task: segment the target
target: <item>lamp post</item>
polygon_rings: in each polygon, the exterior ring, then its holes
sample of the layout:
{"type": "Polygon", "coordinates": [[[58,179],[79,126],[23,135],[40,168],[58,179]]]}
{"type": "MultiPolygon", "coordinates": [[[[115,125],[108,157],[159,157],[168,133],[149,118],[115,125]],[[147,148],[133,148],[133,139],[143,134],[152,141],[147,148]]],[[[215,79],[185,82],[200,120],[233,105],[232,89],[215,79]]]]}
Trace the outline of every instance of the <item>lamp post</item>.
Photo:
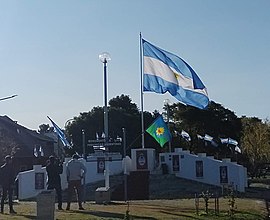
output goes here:
{"type": "MultiPolygon", "coordinates": [[[[105,143],[109,142],[108,141],[108,115],[107,98],[107,63],[110,59],[111,61],[110,54],[106,52],[103,52],[103,53],[99,55],[99,59],[103,64],[104,71],[103,69],[104,77],[104,127],[105,139],[105,143]]],[[[106,149],[107,151],[107,148],[106,149]]]]}
{"type": "MultiPolygon", "coordinates": [[[[110,59],[111,60],[110,54],[106,52],[104,52],[98,56],[100,60],[103,64],[104,84],[104,122],[105,144],[104,142],[105,147],[105,151],[108,152],[108,144],[107,146],[109,133],[108,130],[108,116],[107,97],[107,63],[110,59]]],[[[109,161],[107,157],[107,161],[105,163],[105,187],[108,188],[109,188],[109,161]]]]}
{"type": "Polygon", "coordinates": [[[86,130],[82,129],[82,142],[83,154],[83,158],[86,160],[87,159],[85,145],[85,131],[86,130]]]}
{"type": "Polygon", "coordinates": [[[67,125],[68,125],[73,121],[75,120],[72,118],[71,118],[67,120],[64,125],[64,129],[66,130],[67,125]]]}
{"type": "MultiPolygon", "coordinates": [[[[167,114],[166,112],[167,118],[167,124],[169,130],[169,116],[170,118],[169,112],[169,108],[170,100],[169,99],[165,99],[164,102],[165,107],[166,105],[166,110],[167,114]]],[[[171,153],[171,141],[169,141],[169,153],[171,153]]]]}

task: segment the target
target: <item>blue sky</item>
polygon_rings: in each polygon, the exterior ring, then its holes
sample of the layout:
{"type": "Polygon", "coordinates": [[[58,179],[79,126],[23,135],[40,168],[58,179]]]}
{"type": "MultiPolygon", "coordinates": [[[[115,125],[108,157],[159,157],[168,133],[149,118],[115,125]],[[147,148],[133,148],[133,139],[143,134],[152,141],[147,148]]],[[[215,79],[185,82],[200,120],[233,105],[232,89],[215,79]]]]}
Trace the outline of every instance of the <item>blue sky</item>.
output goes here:
{"type": "MultiPolygon", "coordinates": [[[[1,0],[0,5],[0,73],[1,77],[0,98],[17,94],[16,98],[0,102],[0,115],[7,115],[20,124],[28,128],[37,130],[40,124],[49,124],[47,115],[51,117],[60,127],[64,127],[65,122],[82,112],[87,112],[95,106],[103,106],[103,67],[97,56],[105,50],[111,54],[112,59],[108,64],[108,100],[122,94],[127,94],[140,108],[140,81],[139,32],[145,39],[159,47],[178,55],[191,65],[207,87],[210,99],[235,112],[237,116],[253,116],[265,119],[270,117],[269,85],[270,75],[269,59],[270,55],[270,0],[229,0],[225,1],[217,0],[138,0],[134,1],[122,0],[87,0],[56,0],[1,0]]],[[[144,109],[151,112],[156,109],[161,111],[164,104],[164,99],[170,99],[171,103],[177,102],[174,97],[147,92],[144,96],[144,109]]]]}

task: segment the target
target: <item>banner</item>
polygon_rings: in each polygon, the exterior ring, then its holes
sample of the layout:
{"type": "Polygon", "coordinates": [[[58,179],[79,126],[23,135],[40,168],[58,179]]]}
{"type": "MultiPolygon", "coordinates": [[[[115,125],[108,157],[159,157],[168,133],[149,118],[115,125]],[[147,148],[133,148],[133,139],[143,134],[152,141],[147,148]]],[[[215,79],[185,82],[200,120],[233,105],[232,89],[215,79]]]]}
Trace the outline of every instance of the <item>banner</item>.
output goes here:
{"type": "Polygon", "coordinates": [[[97,160],[97,173],[104,173],[105,167],[105,158],[103,157],[98,157],[97,160]]]}
{"type": "Polygon", "coordinates": [[[203,161],[196,161],[196,177],[203,177],[203,161]]]}
{"type": "Polygon", "coordinates": [[[35,189],[38,190],[45,189],[44,179],[45,177],[44,178],[44,173],[35,173],[35,189]]]}
{"type": "Polygon", "coordinates": [[[174,172],[179,172],[180,170],[180,164],[179,155],[173,155],[172,160],[173,173],[174,172]]]}
{"type": "Polygon", "coordinates": [[[225,184],[228,183],[228,175],[227,166],[220,166],[220,182],[221,184],[225,184]]]}

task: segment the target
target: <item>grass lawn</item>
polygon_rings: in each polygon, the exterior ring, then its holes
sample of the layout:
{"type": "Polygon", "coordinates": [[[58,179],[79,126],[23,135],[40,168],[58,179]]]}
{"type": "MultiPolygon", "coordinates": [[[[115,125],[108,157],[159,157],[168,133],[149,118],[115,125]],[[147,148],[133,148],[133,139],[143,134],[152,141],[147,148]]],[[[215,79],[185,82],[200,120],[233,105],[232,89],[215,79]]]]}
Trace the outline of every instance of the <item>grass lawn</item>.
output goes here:
{"type": "MultiPolygon", "coordinates": [[[[114,201],[109,204],[105,205],[96,204],[94,196],[95,189],[104,183],[91,184],[87,191],[86,203],[84,205],[85,210],[78,210],[78,204],[72,203],[70,211],[55,211],[55,219],[60,220],[87,220],[91,219],[96,220],[98,219],[109,220],[123,219],[128,209],[129,217],[124,219],[169,220],[204,220],[219,219],[223,220],[227,219],[244,220],[265,220],[267,215],[267,211],[265,199],[270,198],[270,178],[255,180],[251,180],[250,187],[242,194],[238,194],[235,201],[236,211],[232,219],[228,214],[229,208],[229,198],[220,197],[219,202],[219,214],[215,215],[215,206],[213,197],[209,199],[208,215],[205,211],[205,203],[202,197],[199,200],[199,209],[197,214],[196,211],[194,193],[201,192],[208,190],[215,192],[217,187],[212,188],[208,185],[203,184],[174,177],[173,175],[162,175],[158,176],[152,176],[150,180],[150,200],[132,200],[128,204],[122,201],[114,201]]],[[[18,213],[15,215],[9,215],[7,203],[5,206],[5,210],[4,214],[0,214],[0,220],[23,219],[21,220],[37,219],[37,203],[33,200],[31,201],[20,201],[14,204],[14,208],[18,213]]],[[[63,208],[67,205],[64,203],[63,208]]],[[[49,211],[49,206],[47,210],[49,211]]]]}
{"type": "MultiPolygon", "coordinates": [[[[99,205],[92,201],[84,203],[85,211],[78,210],[77,204],[73,203],[70,211],[55,211],[55,218],[61,220],[65,219],[69,220],[104,219],[108,220],[111,219],[124,219],[125,213],[129,208],[129,213],[130,219],[168,220],[177,219],[195,219],[199,220],[214,219],[230,219],[228,212],[229,207],[227,198],[220,198],[220,210],[219,215],[215,215],[214,210],[214,199],[209,199],[209,212],[208,216],[204,211],[204,203],[202,199],[200,199],[199,214],[196,214],[194,199],[184,199],[162,200],[154,200],[132,201],[129,202],[129,207],[126,202],[118,201],[112,202],[111,204],[105,205],[99,205]]],[[[251,219],[255,220],[265,219],[267,211],[263,200],[249,199],[243,199],[237,198],[236,203],[237,209],[233,219],[251,219]]],[[[17,215],[9,215],[7,204],[5,207],[5,214],[0,214],[0,219],[21,219],[23,220],[36,219],[36,202],[19,202],[14,205],[14,209],[17,211],[17,215]]]]}

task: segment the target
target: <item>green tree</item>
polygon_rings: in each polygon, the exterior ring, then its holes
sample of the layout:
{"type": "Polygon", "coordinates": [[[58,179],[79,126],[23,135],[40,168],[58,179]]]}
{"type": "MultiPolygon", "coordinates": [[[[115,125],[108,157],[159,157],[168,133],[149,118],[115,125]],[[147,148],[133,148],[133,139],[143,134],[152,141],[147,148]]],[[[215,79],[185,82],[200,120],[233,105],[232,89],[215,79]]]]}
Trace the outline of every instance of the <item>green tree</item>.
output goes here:
{"type": "Polygon", "coordinates": [[[6,155],[15,155],[18,149],[19,151],[18,145],[15,141],[12,135],[11,135],[6,131],[2,130],[2,135],[4,135],[0,137],[0,165],[3,162],[6,155]]]}
{"type": "MultiPolygon", "coordinates": [[[[130,96],[122,95],[114,98],[109,101],[108,111],[109,137],[110,138],[114,139],[118,137],[122,137],[123,132],[122,128],[126,128],[126,141],[127,147],[132,148],[141,148],[141,114],[136,104],[131,101],[130,96]]],[[[66,130],[69,137],[72,141],[74,145],[73,147],[77,152],[82,153],[82,128],[85,132],[86,140],[96,140],[96,132],[100,137],[104,130],[104,122],[103,107],[94,107],[91,111],[87,112],[80,113],[79,117],[74,117],[73,123],[68,124],[66,130]]],[[[145,125],[149,125],[154,120],[154,116],[150,113],[144,112],[145,125]]],[[[148,137],[145,137],[146,146],[155,146],[154,141],[148,137]]],[[[92,148],[87,146],[86,153],[92,153],[92,148]]]]}
{"type": "Polygon", "coordinates": [[[39,125],[39,130],[38,131],[40,134],[49,133],[53,131],[53,127],[50,127],[49,124],[43,124],[39,125]]]}
{"type": "Polygon", "coordinates": [[[231,150],[226,146],[222,146],[219,138],[224,137],[230,137],[239,141],[241,132],[241,120],[231,110],[224,108],[221,104],[211,101],[207,109],[203,110],[190,106],[186,106],[179,103],[170,106],[171,115],[173,116],[174,124],[174,129],[181,133],[182,129],[188,132],[191,136],[192,140],[190,143],[178,138],[178,142],[174,142],[174,143],[185,147],[196,153],[202,151],[212,155],[214,154],[218,157],[218,155],[225,155],[231,154],[231,150]],[[197,139],[197,134],[203,135],[208,134],[215,138],[214,139],[220,146],[219,148],[215,148],[211,146],[205,146],[205,143],[197,139]]]}
{"type": "Polygon", "coordinates": [[[252,118],[242,117],[242,127],[243,125],[242,131],[241,146],[243,154],[247,157],[248,162],[247,166],[251,175],[254,176],[259,173],[258,171],[262,168],[264,164],[270,161],[270,126],[269,121],[266,120],[265,122],[257,118],[252,118]]]}

